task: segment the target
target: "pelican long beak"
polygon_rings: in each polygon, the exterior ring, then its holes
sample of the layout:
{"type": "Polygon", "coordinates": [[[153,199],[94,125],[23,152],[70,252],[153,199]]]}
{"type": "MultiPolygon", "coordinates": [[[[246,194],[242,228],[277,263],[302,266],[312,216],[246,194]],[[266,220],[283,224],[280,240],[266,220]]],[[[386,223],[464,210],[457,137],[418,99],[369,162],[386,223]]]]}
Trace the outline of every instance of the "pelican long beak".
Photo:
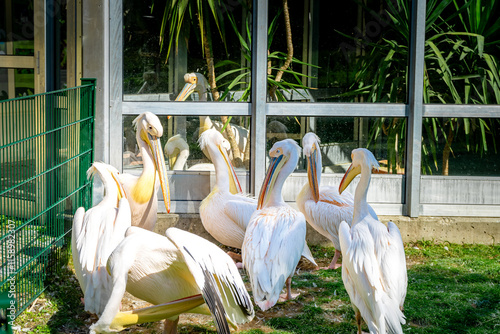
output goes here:
{"type": "Polygon", "coordinates": [[[163,196],[166,209],[169,214],[170,211],[170,195],[168,181],[167,176],[166,165],[163,152],[161,145],[160,138],[147,133],[147,142],[151,150],[156,167],[159,177],[163,196]]]}
{"type": "Polygon", "coordinates": [[[359,165],[355,167],[354,168],[352,163],[350,166],[344,175],[344,176],[339,186],[339,193],[341,194],[347,187],[357,175],[361,173],[361,168],[359,165]]]}
{"type": "Polygon", "coordinates": [[[232,194],[236,194],[241,193],[243,192],[233,166],[231,162],[225,149],[220,145],[218,147],[225,161],[228,171],[229,178],[230,184],[230,191],[232,194]]]}
{"type": "Polygon", "coordinates": [[[173,167],[174,166],[179,154],[180,154],[180,150],[177,148],[175,148],[173,152],[169,156],[169,166],[171,170],[173,167]]]}
{"type": "Polygon", "coordinates": [[[196,86],[196,82],[187,82],[179,94],[176,98],[175,101],[184,101],[193,93],[196,86]]]}
{"type": "Polygon", "coordinates": [[[307,156],[308,168],[308,178],[310,189],[311,187],[313,197],[316,203],[319,201],[319,186],[317,176],[317,166],[316,162],[318,151],[316,147],[316,145],[313,145],[310,156],[307,156]]]}
{"type": "Polygon", "coordinates": [[[261,209],[268,200],[268,194],[272,192],[277,177],[281,169],[288,159],[289,158],[283,155],[278,156],[272,159],[265,179],[261,189],[258,201],[257,210],[261,209]]]}
{"type": "Polygon", "coordinates": [[[196,295],[190,297],[184,298],[166,303],[149,307],[134,310],[125,312],[118,312],[114,319],[113,319],[109,328],[114,331],[121,331],[127,326],[148,322],[153,322],[177,316],[182,313],[185,313],[205,303],[205,301],[201,295],[196,295]]]}
{"type": "Polygon", "coordinates": [[[118,181],[117,174],[113,172],[111,172],[111,175],[116,184],[118,190],[117,205],[118,208],[118,202],[123,198],[127,198],[126,194],[121,183],[118,181]]]}

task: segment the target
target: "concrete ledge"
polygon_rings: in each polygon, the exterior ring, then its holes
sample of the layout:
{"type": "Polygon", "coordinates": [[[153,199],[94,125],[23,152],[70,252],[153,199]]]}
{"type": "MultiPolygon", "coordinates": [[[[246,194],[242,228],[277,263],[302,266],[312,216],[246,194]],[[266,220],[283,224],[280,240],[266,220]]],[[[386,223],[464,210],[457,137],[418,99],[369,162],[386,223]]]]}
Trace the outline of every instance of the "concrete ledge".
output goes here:
{"type": "MultiPolygon", "coordinates": [[[[427,217],[412,218],[404,216],[379,216],[382,222],[386,223],[391,220],[398,226],[402,234],[403,242],[407,243],[422,240],[433,240],[437,242],[446,242],[462,244],[470,244],[475,243],[492,245],[500,242],[500,218],[466,217],[427,217]]],[[[155,228],[155,232],[164,235],[166,229],[170,227],[176,227],[198,235],[217,244],[216,240],[204,229],[198,214],[158,214],[158,219],[155,228]]],[[[331,242],[308,225],[307,232],[307,241],[309,245],[333,246],[331,242]]]]}
{"type": "Polygon", "coordinates": [[[404,216],[380,216],[381,221],[384,223],[391,220],[399,227],[404,242],[408,242],[422,240],[434,240],[440,242],[446,242],[462,244],[470,244],[474,243],[491,245],[500,243],[500,217],[436,217],[424,216],[416,218],[412,218],[404,216]]]}

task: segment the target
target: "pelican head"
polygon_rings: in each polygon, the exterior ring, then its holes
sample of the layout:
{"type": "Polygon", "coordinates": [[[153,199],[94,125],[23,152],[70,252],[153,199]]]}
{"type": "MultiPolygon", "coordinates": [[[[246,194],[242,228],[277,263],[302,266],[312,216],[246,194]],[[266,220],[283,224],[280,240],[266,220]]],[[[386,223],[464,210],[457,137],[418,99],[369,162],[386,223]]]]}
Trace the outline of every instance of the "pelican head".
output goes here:
{"type": "Polygon", "coordinates": [[[368,168],[371,174],[371,169],[379,170],[380,167],[378,162],[370,150],[363,148],[353,149],[351,156],[352,163],[346,172],[339,186],[339,193],[342,193],[352,181],[354,177],[361,173],[363,168],[368,168]]]}
{"type": "Polygon", "coordinates": [[[165,152],[169,159],[169,165],[171,169],[173,168],[179,156],[179,154],[183,151],[187,151],[186,158],[189,154],[189,147],[185,140],[182,138],[180,134],[177,134],[177,135],[170,137],[167,142],[164,148],[165,152]]]}
{"type": "Polygon", "coordinates": [[[319,178],[321,174],[321,153],[319,149],[320,138],[315,134],[311,132],[305,134],[302,140],[303,153],[304,153],[307,159],[307,164],[308,180],[312,193],[315,202],[319,202],[319,178]],[[317,168],[320,167],[320,173],[317,173],[317,168]]]}
{"type": "Polygon", "coordinates": [[[237,177],[233,166],[230,160],[227,152],[230,150],[230,146],[229,142],[225,139],[221,133],[215,129],[208,129],[201,134],[199,140],[199,146],[203,151],[208,150],[211,159],[214,164],[218,157],[212,155],[218,152],[220,152],[226,166],[229,177],[229,186],[230,192],[234,194],[243,192],[241,186],[237,177]]]}
{"type": "Polygon", "coordinates": [[[203,75],[199,73],[187,73],[183,76],[186,83],[182,90],[176,98],[175,101],[185,101],[192,93],[196,91],[199,95],[201,100],[206,100],[207,89],[209,86],[207,79],[203,75]]]}
{"type": "MultiPolygon", "coordinates": [[[[268,171],[260,192],[257,205],[257,210],[262,209],[269,199],[270,195],[273,191],[277,179],[282,169],[292,157],[297,161],[301,148],[293,139],[285,139],[274,144],[269,153],[269,154],[272,159],[268,168],[268,171]]],[[[295,165],[291,169],[287,169],[288,174],[292,172],[298,162],[295,160],[295,165]]]]}
{"type": "Polygon", "coordinates": [[[167,212],[170,212],[170,200],[169,187],[167,177],[165,160],[160,140],[160,138],[163,134],[163,128],[158,117],[154,114],[150,112],[145,112],[134,119],[133,124],[136,130],[137,141],[143,141],[149,147],[155,167],[158,172],[163,196],[167,212]]]}
{"type": "Polygon", "coordinates": [[[111,187],[116,185],[117,195],[117,205],[121,198],[126,198],[126,195],[122,185],[118,180],[117,176],[119,172],[116,168],[110,165],[106,164],[102,162],[94,162],[91,166],[87,171],[87,177],[89,180],[95,176],[97,173],[101,179],[105,184],[105,189],[111,192],[111,187]]]}

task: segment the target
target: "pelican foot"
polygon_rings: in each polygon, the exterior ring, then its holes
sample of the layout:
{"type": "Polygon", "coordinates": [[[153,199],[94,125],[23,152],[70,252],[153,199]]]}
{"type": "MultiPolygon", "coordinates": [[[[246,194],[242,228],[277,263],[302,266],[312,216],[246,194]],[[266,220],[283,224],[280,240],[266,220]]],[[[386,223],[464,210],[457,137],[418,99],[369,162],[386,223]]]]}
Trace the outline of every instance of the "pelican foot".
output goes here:
{"type": "Polygon", "coordinates": [[[327,267],[318,267],[314,270],[324,269],[322,270],[335,270],[339,268],[341,268],[342,264],[334,264],[336,265],[332,266],[331,265],[327,267]]]}
{"type": "Polygon", "coordinates": [[[299,293],[293,293],[289,296],[288,294],[281,294],[279,300],[278,298],[278,302],[282,302],[295,299],[296,298],[301,294],[299,293]]]}

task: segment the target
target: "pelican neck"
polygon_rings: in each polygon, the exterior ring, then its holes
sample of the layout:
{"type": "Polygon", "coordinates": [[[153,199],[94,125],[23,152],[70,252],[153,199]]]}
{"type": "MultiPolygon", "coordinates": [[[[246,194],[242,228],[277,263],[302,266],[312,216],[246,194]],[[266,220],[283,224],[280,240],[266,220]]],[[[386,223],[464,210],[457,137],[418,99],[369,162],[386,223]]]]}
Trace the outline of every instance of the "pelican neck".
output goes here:
{"type": "Polygon", "coordinates": [[[354,202],[353,225],[363,220],[365,216],[369,216],[370,214],[369,207],[367,201],[367,194],[371,178],[371,169],[367,166],[361,166],[361,175],[360,180],[357,186],[355,191],[354,202]]]}

